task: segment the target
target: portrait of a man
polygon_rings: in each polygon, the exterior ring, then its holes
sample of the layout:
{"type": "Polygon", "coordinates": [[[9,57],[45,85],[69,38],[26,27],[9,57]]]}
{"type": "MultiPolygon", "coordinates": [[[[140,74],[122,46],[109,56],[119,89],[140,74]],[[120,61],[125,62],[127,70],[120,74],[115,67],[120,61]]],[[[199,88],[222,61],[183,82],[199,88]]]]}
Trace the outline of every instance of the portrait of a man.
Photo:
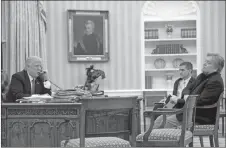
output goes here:
{"type": "Polygon", "coordinates": [[[94,32],[95,28],[95,25],[93,21],[91,20],[87,20],[84,25],[85,27],[84,34],[77,44],[75,41],[74,52],[74,54],[85,55],[99,55],[103,54],[103,41],[99,34],[98,34],[94,32]]]}
{"type": "Polygon", "coordinates": [[[109,32],[108,28],[109,22],[108,11],[90,10],[68,10],[68,36],[69,34],[68,43],[69,47],[68,58],[70,62],[91,61],[108,61],[109,59],[109,32]]]}

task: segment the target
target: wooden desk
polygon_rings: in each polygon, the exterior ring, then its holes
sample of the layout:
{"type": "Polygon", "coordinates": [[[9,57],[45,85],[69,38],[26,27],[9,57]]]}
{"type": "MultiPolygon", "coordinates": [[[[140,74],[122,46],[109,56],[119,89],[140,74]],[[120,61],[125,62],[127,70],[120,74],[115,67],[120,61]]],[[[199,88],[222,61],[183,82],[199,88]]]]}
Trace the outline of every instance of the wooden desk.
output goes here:
{"type": "Polygon", "coordinates": [[[67,139],[67,137],[78,138],[79,134],[79,116],[81,105],[81,103],[67,103],[61,104],[49,103],[45,104],[17,103],[3,103],[1,109],[1,146],[3,147],[7,146],[8,147],[60,147],[60,141],[67,139]]]}
{"type": "Polygon", "coordinates": [[[105,97],[85,98],[81,100],[81,103],[48,103],[44,104],[24,103],[2,103],[1,116],[2,121],[1,128],[1,139],[2,141],[1,146],[22,147],[60,147],[60,142],[63,140],[70,138],[70,139],[79,138],[79,110],[82,106],[85,111],[81,112],[82,124],[86,123],[81,133],[85,133],[85,137],[108,136],[114,136],[129,140],[130,135],[131,146],[135,146],[135,140],[137,133],[137,124],[139,115],[139,111],[137,107],[137,97],[133,97],[105,97]]]}
{"type": "Polygon", "coordinates": [[[137,110],[137,96],[129,96],[127,97],[96,97],[92,98],[82,99],[81,102],[83,105],[85,112],[84,111],[84,116],[82,115],[84,118],[86,125],[85,129],[83,129],[85,133],[85,137],[102,137],[113,136],[120,137],[126,140],[130,140],[132,146],[135,146],[136,141],[137,129],[137,120],[139,112],[137,110]],[[129,137],[131,134],[131,140],[129,137]]]}

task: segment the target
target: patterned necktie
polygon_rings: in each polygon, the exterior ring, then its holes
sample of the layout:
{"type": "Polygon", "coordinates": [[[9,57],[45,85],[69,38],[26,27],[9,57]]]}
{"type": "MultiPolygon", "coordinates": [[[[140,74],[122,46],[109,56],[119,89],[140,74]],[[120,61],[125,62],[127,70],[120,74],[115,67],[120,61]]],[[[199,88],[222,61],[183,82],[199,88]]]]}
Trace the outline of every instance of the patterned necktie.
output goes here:
{"type": "Polygon", "coordinates": [[[35,79],[32,80],[31,90],[31,94],[35,94],[35,79]]]}

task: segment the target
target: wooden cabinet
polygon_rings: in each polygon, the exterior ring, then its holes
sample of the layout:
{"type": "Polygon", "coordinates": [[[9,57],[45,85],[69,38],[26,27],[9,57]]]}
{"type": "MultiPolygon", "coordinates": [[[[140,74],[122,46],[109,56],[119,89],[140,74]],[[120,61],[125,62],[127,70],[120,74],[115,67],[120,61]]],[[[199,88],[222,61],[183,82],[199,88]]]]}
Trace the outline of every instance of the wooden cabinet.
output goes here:
{"type": "Polygon", "coordinates": [[[187,61],[193,63],[193,75],[195,76],[201,71],[200,64],[200,47],[199,48],[200,43],[199,34],[200,30],[199,23],[199,13],[197,4],[195,2],[179,1],[170,1],[166,2],[160,1],[149,1],[144,4],[142,16],[142,30],[143,32],[141,37],[142,45],[142,64],[143,70],[142,74],[143,80],[143,89],[145,93],[145,99],[147,96],[161,96],[156,102],[164,97],[161,97],[166,94],[172,93],[174,81],[179,78],[179,64],[183,61],[187,61]],[[158,94],[162,93],[162,95],[158,94]]]}
{"type": "Polygon", "coordinates": [[[2,122],[1,126],[2,132],[1,130],[2,138],[2,146],[13,147],[60,147],[60,141],[70,138],[79,138],[79,124],[80,120],[79,119],[81,103],[75,104],[77,103],[69,104],[22,104],[6,103],[2,105],[2,122]]]}

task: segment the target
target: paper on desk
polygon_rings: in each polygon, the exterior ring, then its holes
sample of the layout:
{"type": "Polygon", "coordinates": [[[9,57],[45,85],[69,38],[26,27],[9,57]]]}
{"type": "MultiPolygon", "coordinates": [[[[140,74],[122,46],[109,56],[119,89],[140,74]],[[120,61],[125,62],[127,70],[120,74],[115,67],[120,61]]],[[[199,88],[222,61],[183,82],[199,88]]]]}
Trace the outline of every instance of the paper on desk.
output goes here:
{"type": "Polygon", "coordinates": [[[48,94],[46,94],[40,95],[37,94],[33,95],[29,97],[24,97],[22,98],[30,100],[39,99],[52,99],[53,97],[48,94]]]}

